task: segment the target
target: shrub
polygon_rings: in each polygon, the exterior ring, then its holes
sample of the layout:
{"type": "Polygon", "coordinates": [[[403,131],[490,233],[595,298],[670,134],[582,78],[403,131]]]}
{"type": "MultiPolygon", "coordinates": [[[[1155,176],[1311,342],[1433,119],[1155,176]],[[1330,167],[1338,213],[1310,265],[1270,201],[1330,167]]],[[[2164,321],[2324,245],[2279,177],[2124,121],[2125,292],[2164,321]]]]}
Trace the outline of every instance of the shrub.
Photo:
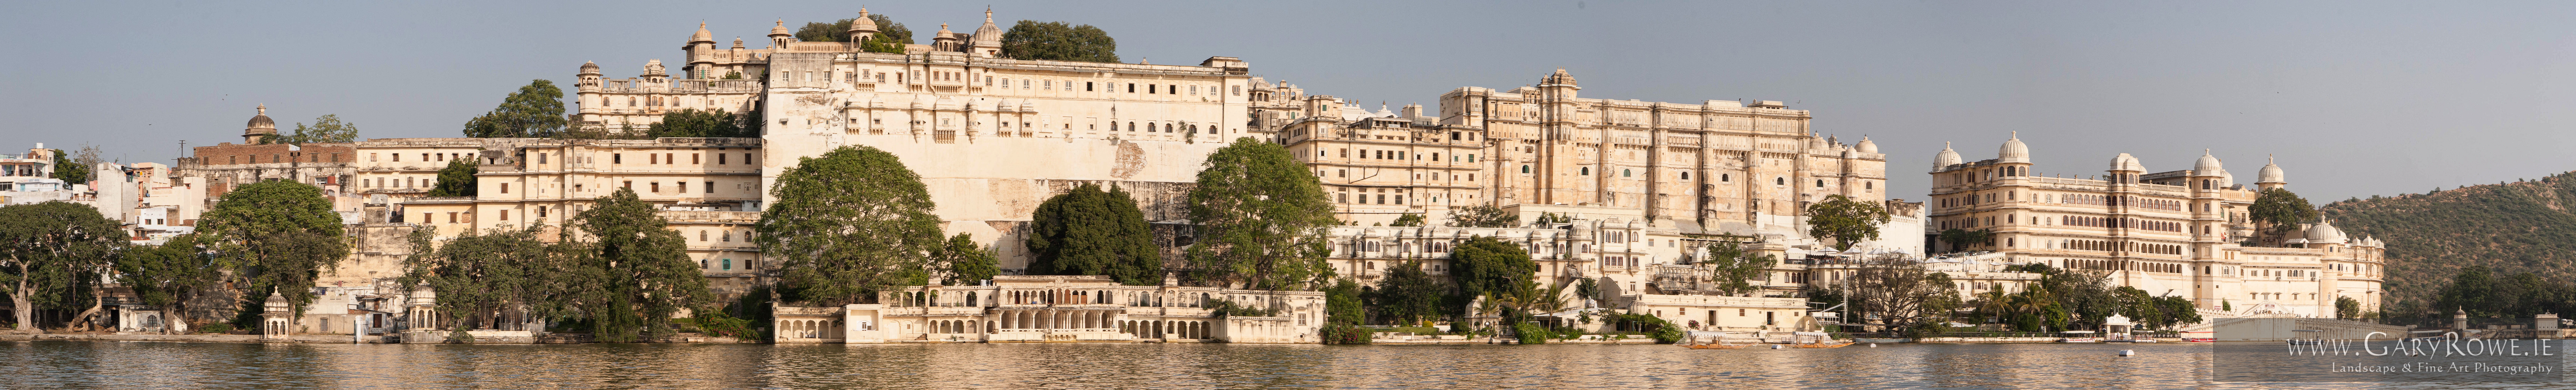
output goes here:
{"type": "Polygon", "coordinates": [[[1554,332],[1537,325],[1526,323],[1522,323],[1514,326],[1514,330],[1518,338],[1520,344],[1544,344],[1548,338],[1555,335],[1554,332]]]}
{"type": "Polygon", "coordinates": [[[197,332],[208,334],[222,334],[231,332],[234,328],[231,323],[223,322],[217,322],[205,325],[197,327],[197,332]]]}
{"type": "Polygon", "coordinates": [[[750,327],[750,320],[733,317],[721,311],[713,310],[700,310],[693,319],[697,328],[706,333],[713,335],[733,337],[745,341],[759,341],[761,334],[750,327]]]}
{"type": "Polygon", "coordinates": [[[1371,335],[1368,329],[1344,324],[1330,324],[1321,328],[1319,332],[1323,339],[1322,344],[1371,344],[1371,335]]]}

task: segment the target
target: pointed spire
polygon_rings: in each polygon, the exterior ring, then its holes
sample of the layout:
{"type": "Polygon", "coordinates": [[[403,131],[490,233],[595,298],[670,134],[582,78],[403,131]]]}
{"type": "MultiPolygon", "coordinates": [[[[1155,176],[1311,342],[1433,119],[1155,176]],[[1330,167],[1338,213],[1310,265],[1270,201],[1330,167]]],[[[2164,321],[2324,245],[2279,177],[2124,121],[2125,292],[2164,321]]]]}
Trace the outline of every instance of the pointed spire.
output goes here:
{"type": "Polygon", "coordinates": [[[2018,139],[2017,135],[2018,131],[2012,131],[2009,139],[2017,140],[2018,139]]]}
{"type": "Polygon", "coordinates": [[[264,103],[260,103],[257,108],[257,115],[265,115],[265,107],[264,103]]]}

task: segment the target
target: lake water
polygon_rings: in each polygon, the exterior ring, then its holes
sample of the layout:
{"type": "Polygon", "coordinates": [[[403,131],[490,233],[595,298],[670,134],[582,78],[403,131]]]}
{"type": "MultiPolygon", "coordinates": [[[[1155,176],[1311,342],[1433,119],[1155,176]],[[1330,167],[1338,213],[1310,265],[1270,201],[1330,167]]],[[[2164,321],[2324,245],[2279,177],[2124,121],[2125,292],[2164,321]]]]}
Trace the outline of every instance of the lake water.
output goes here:
{"type": "Polygon", "coordinates": [[[1174,344],[739,345],[723,344],[451,345],[255,344],[158,342],[33,341],[0,343],[0,389],[125,389],[152,388],[295,389],[612,388],[685,389],[867,389],[1338,388],[2010,388],[2231,389],[2306,388],[2533,389],[2576,387],[2576,382],[2503,384],[2418,384],[2209,382],[2211,347],[2206,344],[1890,344],[1875,348],[1694,350],[1665,345],[1403,345],[1369,346],[1174,344]],[[2135,349],[2138,357],[2117,357],[2120,349],[2135,349]]]}

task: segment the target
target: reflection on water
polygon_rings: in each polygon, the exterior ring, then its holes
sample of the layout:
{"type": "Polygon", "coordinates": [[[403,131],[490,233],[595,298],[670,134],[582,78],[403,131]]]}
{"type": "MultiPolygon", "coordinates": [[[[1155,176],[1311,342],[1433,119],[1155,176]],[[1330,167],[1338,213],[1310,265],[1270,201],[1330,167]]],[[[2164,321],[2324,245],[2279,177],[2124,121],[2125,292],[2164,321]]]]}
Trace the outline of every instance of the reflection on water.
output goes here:
{"type": "Polygon", "coordinates": [[[42,341],[0,343],[0,389],[270,388],[395,389],[493,388],[852,389],[879,388],[1535,388],[2238,388],[2557,388],[2556,384],[2420,384],[2208,383],[2210,348],[2202,344],[2092,345],[2033,344],[1883,345],[1877,348],[1693,350],[1668,346],[1549,345],[1365,346],[1171,344],[734,345],[393,345],[42,341]],[[2140,357],[2116,357],[2119,349],[2137,349],[2140,357]]]}

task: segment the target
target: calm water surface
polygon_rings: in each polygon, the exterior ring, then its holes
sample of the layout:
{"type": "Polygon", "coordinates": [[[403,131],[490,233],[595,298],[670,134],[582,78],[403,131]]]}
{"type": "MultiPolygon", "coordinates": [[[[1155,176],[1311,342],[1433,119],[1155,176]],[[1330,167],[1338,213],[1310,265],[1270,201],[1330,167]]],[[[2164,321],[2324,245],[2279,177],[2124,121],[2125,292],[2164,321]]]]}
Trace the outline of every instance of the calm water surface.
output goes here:
{"type": "Polygon", "coordinates": [[[2521,389],[2576,388],[2576,383],[2468,385],[2450,384],[2252,383],[2193,380],[2210,376],[2210,347],[2204,344],[2088,345],[2040,344],[1890,344],[1876,348],[1692,350],[1670,346],[1611,345],[1451,346],[1361,346],[1168,344],[738,345],[392,345],[40,341],[0,343],[0,389],[116,389],[161,388],[277,389],[634,388],[667,389],[1188,388],[1999,388],[2240,389],[2299,388],[2521,389]],[[2136,349],[2140,357],[2116,357],[2119,349],[2136,349]]]}

